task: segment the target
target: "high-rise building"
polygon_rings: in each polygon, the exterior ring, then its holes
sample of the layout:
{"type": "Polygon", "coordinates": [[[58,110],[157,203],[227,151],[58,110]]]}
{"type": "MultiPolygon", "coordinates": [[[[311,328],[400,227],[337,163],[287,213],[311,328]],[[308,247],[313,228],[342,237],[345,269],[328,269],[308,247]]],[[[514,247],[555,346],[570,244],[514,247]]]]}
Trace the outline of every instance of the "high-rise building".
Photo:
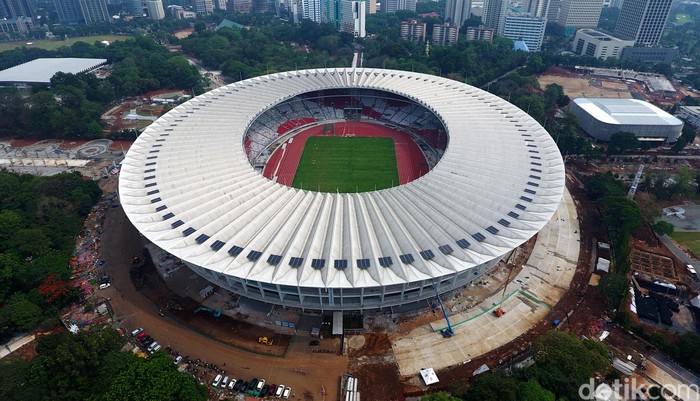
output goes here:
{"type": "Polygon", "coordinates": [[[214,0],[214,6],[216,10],[223,11],[227,11],[227,0],[214,0]]]}
{"type": "Polygon", "coordinates": [[[84,21],[81,12],[80,8],[77,1],[71,0],[53,0],[54,4],[60,23],[65,25],[76,24],[80,23],[84,21]]]}
{"type": "Polygon", "coordinates": [[[482,25],[475,27],[467,27],[466,37],[468,41],[485,41],[492,42],[493,38],[495,35],[494,29],[482,25]]]}
{"type": "Polygon", "coordinates": [[[400,27],[400,36],[402,40],[414,42],[424,42],[426,33],[426,23],[420,22],[414,19],[410,19],[412,20],[402,21],[400,27]]]}
{"type": "Polygon", "coordinates": [[[623,39],[634,40],[636,45],[651,46],[657,45],[660,39],[670,12],[671,5],[674,0],[625,0],[622,6],[618,20],[614,31],[615,35],[623,39]]]}
{"type": "Polygon", "coordinates": [[[34,6],[32,0],[0,0],[0,18],[17,18],[22,17],[35,18],[36,16],[34,6]]]}
{"type": "Polygon", "coordinates": [[[533,17],[547,17],[550,5],[550,0],[530,0],[525,3],[525,7],[521,10],[527,13],[533,17]]]}
{"type": "Polygon", "coordinates": [[[212,14],[214,10],[213,1],[211,0],[195,0],[195,9],[198,15],[199,14],[203,14],[205,15],[212,14]]]}
{"type": "Polygon", "coordinates": [[[79,5],[82,15],[84,22],[87,24],[102,22],[106,22],[110,21],[110,16],[108,12],[107,7],[106,0],[78,0],[79,5]]]}
{"type": "Polygon", "coordinates": [[[506,12],[509,4],[509,0],[485,0],[482,19],[483,24],[487,26],[495,29],[497,35],[503,36],[504,25],[506,12]]]}
{"type": "Polygon", "coordinates": [[[233,0],[233,11],[236,13],[251,13],[252,9],[252,0],[233,0]]]}
{"type": "Polygon", "coordinates": [[[399,10],[407,10],[415,12],[416,8],[416,0],[383,0],[380,2],[381,6],[381,11],[384,13],[395,13],[399,10]]]}
{"type": "Polygon", "coordinates": [[[557,23],[562,26],[573,30],[583,28],[596,28],[598,24],[603,5],[603,0],[561,0],[557,23]]]}
{"type": "Polygon", "coordinates": [[[364,0],[360,1],[350,0],[340,0],[340,11],[341,15],[340,22],[340,31],[351,33],[356,37],[365,37],[366,35],[365,27],[366,21],[366,3],[364,0]]]}
{"type": "Polygon", "coordinates": [[[7,33],[17,33],[22,34],[26,33],[35,28],[34,22],[33,18],[27,17],[15,17],[17,18],[4,19],[6,18],[0,19],[0,32],[7,33]]]}
{"type": "Polygon", "coordinates": [[[539,51],[542,45],[545,30],[547,21],[545,17],[534,17],[526,13],[520,13],[518,14],[510,14],[505,17],[503,36],[513,40],[522,40],[526,44],[529,51],[539,51]]]}
{"type": "Polygon", "coordinates": [[[549,0],[549,5],[548,10],[546,16],[548,21],[552,22],[554,21],[558,21],[559,17],[559,13],[561,4],[561,0],[549,0]]]}
{"type": "Polygon", "coordinates": [[[323,14],[321,9],[322,9],[322,0],[300,0],[298,4],[301,6],[300,13],[300,18],[309,19],[315,22],[323,22],[322,18],[323,14]]]}
{"type": "Polygon", "coordinates": [[[471,14],[471,0],[447,0],[446,4],[445,13],[445,22],[451,23],[456,26],[461,28],[461,27],[466,20],[470,18],[471,14]]]}
{"type": "Polygon", "coordinates": [[[147,7],[149,18],[155,20],[159,20],[165,18],[165,14],[162,2],[161,0],[147,0],[147,7]]]}
{"type": "Polygon", "coordinates": [[[451,45],[457,43],[458,39],[459,29],[455,26],[449,23],[442,24],[436,24],[433,26],[432,41],[431,41],[433,45],[451,45]]]}

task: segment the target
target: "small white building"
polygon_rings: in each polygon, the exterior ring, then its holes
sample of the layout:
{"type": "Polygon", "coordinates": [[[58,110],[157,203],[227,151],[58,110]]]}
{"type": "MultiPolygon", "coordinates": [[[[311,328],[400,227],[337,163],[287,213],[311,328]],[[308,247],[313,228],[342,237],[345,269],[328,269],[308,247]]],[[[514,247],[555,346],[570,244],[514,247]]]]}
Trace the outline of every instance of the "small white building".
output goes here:
{"type": "Polygon", "coordinates": [[[604,60],[611,58],[619,59],[623,48],[634,46],[634,40],[624,40],[602,32],[592,29],[580,29],[575,36],[572,47],[572,51],[577,54],[589,56],[604,60]]]}

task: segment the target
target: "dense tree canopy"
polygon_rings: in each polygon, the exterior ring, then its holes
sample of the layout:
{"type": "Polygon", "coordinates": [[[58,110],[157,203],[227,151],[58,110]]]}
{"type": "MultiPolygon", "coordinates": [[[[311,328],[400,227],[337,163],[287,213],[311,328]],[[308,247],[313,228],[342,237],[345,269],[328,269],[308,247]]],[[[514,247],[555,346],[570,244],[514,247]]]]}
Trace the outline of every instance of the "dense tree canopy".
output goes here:
{"type": "Polygon", "coordinates": [[[70,276],[69,259],[74,246],[74,237],[81,228],[85,217],[102,194],[95,181],[86,181],[78,173],[66,173],[50,177],[38,177],[0,171],[0,341],[17,331],[30,329],[45,319],[57,316],[58,308],[75,299],[75,293],[66,283],[70,276]]]}

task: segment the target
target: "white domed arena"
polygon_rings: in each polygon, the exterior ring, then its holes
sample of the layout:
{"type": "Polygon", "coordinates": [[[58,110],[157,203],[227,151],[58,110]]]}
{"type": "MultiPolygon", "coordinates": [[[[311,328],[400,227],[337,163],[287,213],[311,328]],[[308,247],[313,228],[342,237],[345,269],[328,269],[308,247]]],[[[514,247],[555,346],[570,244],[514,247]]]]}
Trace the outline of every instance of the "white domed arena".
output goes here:
{"type": "Polygon", "coordinates": [[[240,81],[205,93],[169,111],[145,130],[129,150],[122,164],[119,186],[120,203],[131,222],[148,240],[181,260],[202,277],[241,296],[273,304],[310,310],[375,310],[412,304],[470,283],[492,268],[501,258],[539,232],[557,210],[565,188],[564,166],[560,153],[547,131],[520,109],[498,97],[474,87],[445,78],[404,71],[348,68],[289,71],[240,81]],[[327,165],[346,155],[364,157],[361,162],[342,162],[334,177],[326,177],[327,165]],[[390,177],[374,183],[375,161],[389,166],[390,177]],[[298,182],[301,171],[323,176],[323,185],[314,181],[298,182]],[[372,140],[378,140],[390,150],[375,154],[372,140]],[[343,180],[356,180],[350,189],[343,180]],[[338,148],[353,143],[348,151],[338,148]]]}

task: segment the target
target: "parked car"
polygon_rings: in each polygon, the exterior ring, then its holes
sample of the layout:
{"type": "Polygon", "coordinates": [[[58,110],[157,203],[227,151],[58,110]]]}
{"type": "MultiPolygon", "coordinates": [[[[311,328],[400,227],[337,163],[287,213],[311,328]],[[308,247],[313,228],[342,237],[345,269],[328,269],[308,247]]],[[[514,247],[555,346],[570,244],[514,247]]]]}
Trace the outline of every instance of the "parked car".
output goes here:
{"type": "Polygon", "coordinates": [[[228,389],[230,390],[234,390],[235,385],[237,382],[237,380],[235,379],[230,379],[230,381],[228,385],[228,389]]]}
{"type": "Polygon", "coordinates": [[[147,347],[151,345],[155,340],[151,337],[149,336],[145,336],[141,341],[142,345],[146,346],[147,347]]]}
{"type": "Polygon", "coordinates": [[[218,374],[214,379],[212,383],[212,385],[217,388],[222,379],[222,375],[220,374],[218,374]]]}
{"type": "Polygon", "coordinates": [[[227,376],[225,376],[221,383],[221,388],[226,388],[229,382],[229,377],[227,376]]]}
{"type": "Polygon", "coordinates": [[[265,380],[264,379],[260,379],[256,384],[255,389],[255,391],[260,392],[262,392],[262,388],[263,388],[265,384],[265,380]]]}
{"type": "Polygon", "coordinates": [[[132,337],[135,337],[140,334],[144,330],[141,328],[137,328],[133,330],[132,331],[131,333],[132,337]]]}
{"type": "Polygon", "coordinates": [[[270,384],[269,387],[267,394],[269,396],[274,396],[275,393],[277,389],[277,385],[275,384],[270,384]]]}
{"type": "Polygon", "coordinates": [[[153,341],[152,343],[148,345],[147,349],[149,352],[153,352],[153,349],[157,346],[159,346],[160,345],[156,342],[158,341],[153,341]]]}
{"type": "Polygon", "coordinates": [[[265,384],[260,391],[260,396],[264,397],[265,396],[267,395],[270,387],[268,384],[265,384]]]}
{"type": "Polygon", "coordinates": [[[237,390],[240,392],[246,392],[249,385],[249,382],[243,382],[239,389],[237,390]]]}
{"type": "Polygon", "coordinates": [[[282,398],[287,399],[288,399],[291,394],[292,389],[290,387],[286,387],[284,390],[282,397],[282,398]]]}
{"type": "Polygon", "coordinates": [[[285,389],[285,386],[281,384],[277,387],[277,389],[275,393],[275,397],[280,398],[282,395],[285,389]]]}
{"type": "Polygon", "coordinates": [[[99,285],[99,289],[102,290],[110,287],[112,285],[109,283],[104,283],[99,285]]]}
{"type": "Polygon", "coordinates": [[[140,341],[147,336],[147,333],[144,331],[143,331],[136,335],[135,339],[139,341],[140,341]]]}
{"type": "Polygon", "coordinates": [[[319,340],[312,340],[309,342],[309,346],[318,346],[320,344],[319,340]]]}
{"type": "Polygon", "coordinates": [[[174,365],[175,364],[177,365],[181,360],[182,362],[183,357],[181,355],[177,355],[174,361],[174,365]]]}
{"type": "Polygon", "coordinates": [[[243,380],[240,380],[236,382],[233,388],[233,390],[237,392],[241,390],[244,386],[244,385],[248,386],[247,385],[243,380]]]}
{"type": "Polygon", "coordinates": [[[154,353],[158,351],[162,348],[160,344],[154,342],[155,346],[152,345],[152,347],[150,351],[150,353],[154,353]]]}

